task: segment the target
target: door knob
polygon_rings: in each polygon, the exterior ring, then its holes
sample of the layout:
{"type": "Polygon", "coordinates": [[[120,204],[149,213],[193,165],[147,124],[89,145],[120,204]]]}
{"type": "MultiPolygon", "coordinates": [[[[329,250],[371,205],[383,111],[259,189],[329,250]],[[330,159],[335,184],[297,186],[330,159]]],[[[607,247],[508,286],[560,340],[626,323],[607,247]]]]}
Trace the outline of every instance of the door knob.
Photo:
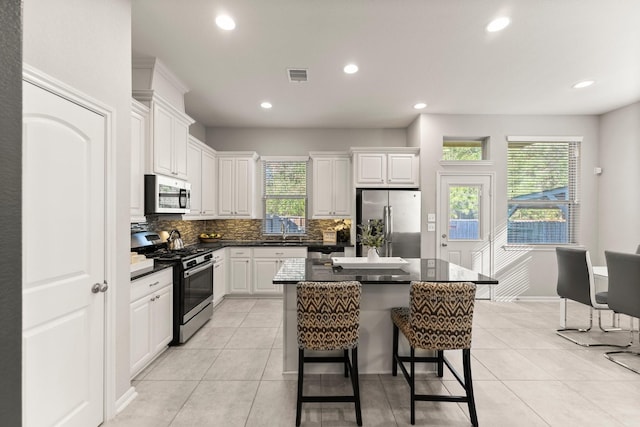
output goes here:
{"type": "Polygon", "coordinates": [[[100,283],[94,283],[91,288],[91,292],[93,293],[106,292],[108,289],[108,285],[105,280],[102,284],[100,283]]]}

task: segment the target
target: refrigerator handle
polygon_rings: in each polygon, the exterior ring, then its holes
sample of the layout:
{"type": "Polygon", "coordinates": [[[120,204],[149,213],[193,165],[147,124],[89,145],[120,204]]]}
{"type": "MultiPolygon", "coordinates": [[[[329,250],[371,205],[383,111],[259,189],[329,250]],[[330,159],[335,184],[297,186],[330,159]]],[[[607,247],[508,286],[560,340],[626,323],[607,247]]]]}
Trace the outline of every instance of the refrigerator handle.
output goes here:
{"type": "Polygon", "coordinates": [[[387,209],[387,234],[386,238],[389,243],[392,243],[393,225],[393,211],[392,206],[388,206],[387,209]]]}

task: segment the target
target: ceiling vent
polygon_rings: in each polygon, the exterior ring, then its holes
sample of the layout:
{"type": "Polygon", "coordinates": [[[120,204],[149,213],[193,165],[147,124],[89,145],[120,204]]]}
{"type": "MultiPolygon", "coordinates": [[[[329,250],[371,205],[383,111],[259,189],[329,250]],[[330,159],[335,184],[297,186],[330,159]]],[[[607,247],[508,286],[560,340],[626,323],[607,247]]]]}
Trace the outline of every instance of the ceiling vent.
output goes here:
{"type": "Polygon", "coordinates": [[[308,81],[308,75],[307,73],[308,69],[302,68],[288,68],[287,71],[288,78],[291,83],[295,83],[306,82],[308,81]]]}

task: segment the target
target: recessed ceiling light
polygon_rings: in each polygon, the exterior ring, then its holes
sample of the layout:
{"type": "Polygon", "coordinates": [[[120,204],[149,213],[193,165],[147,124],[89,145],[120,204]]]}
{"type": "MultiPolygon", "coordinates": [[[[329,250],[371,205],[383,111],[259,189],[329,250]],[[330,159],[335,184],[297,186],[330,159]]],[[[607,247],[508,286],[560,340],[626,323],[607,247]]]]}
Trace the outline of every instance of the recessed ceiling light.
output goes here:
{"type": "Polygon", "coordinates": [[[500,17],[495,19],[488,24],[486,28],[486,31],[491,32],[495,32],[500,31],[507,27],[510,23],[510,18],[506,17],[500,17]]]}
{"type": "Polygon", "coordinates": [[[272,108],[272,104],[270,102],[264,101],[266,102],[263,102],[259,105],[264,109],[270,109],[272,108]]]}
{"type": "Polygon", "coordinates": [[[345,73],[349,74],[353,74],[357,72],[358,72],[359,69],[357,65],[353,64],[348,64],[343,69],[345,73]]]}
{"type": "Polygon", "coordinates": [[[572,87],[575,89],[578,89],[585,88],[594,84],[596,82],[592,80],[585,80],[574,84],[572,87]]]}
{"type": "Polygon", "coordinates": [[[218,15],[215,20],[217,26],[222,29],[225,30],[231,30],[235,29],[236,25],[235,22],[230,16],[226,15],[218,15]]]}
{"type": "Polygon", "coordinates": [[[427,104],[423,102],[418,102],[420,103],[416,103],[413,107],[415,109],[422,109],[426,108],[427,104]]]}

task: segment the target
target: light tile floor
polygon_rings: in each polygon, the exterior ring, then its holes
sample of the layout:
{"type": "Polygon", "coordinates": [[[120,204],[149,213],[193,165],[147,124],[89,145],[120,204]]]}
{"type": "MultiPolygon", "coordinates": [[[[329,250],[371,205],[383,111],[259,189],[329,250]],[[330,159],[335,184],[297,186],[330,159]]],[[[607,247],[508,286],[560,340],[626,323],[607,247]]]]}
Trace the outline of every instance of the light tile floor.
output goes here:
{"type": "MultiPolygon", "coordinates": [[[[559,302],[500,302],[478,301],[475,308],[472,354],[472,366],[479,422],[483,426],[640,426],[640,376],[608,361],[602,355],[609,347],[580,347],[556,335],[559,302]]],[[[104,426],[158,427],[163,426],[222,426],[226,427],[295,426],[296,376],[282,374],[282,301],[275,299],[227,299],[217,307],[211,321],[183,346],[170,348],[132,381],[139,396],[120,414],[104,426]]],[[[361,375],[363,426],[409,426],[409,390],[403,378],[386,375],[361,375]]],[[[417,402],[416,426],[470,426],[466,404],[417,402]]],[[[302,426],[356,426],[353,404],[322,403],[303,405],[302,426]]],[[[305,393],[349,393],[351,387],[340,375],[311,375],[305,382],[305,393]]],[[[418,392],[461,393],[461,388],[446,370],[443,379],[428,374],[417,384],[418,392]]],[[[570,303],[569,324],[584,324],[588,318],[587,307],[570,303]]],[[[609,333],[606,338],[625,343],[629,333],[609,333]]],[[[446,355],[456,366],[461,367],[460,352],[450,352],[446,355]]],[[[592,333],[597,340],[604,334],[592,333]]]]}

